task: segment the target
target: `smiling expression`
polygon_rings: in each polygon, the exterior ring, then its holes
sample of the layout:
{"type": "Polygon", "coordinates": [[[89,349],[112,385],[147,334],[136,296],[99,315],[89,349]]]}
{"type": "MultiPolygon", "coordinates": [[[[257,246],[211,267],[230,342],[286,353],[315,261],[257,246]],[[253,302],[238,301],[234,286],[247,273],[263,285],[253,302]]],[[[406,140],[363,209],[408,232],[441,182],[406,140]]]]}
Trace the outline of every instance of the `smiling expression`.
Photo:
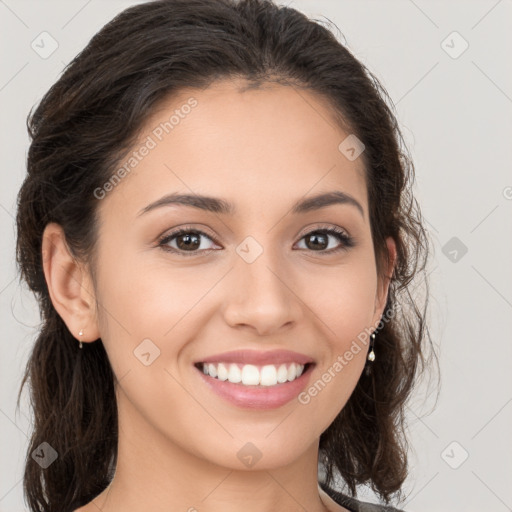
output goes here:
{"type": "Polygon", "coordinates": [[[98,203],[100,223],[96,277],[99,307],[98,327],[115,375],[120,423],[160,434],[165,441],[189,453],[227,467],[241,468],[237,453],[249,440],[264,454],[259,468],[286,464],[315,442],[344,406],[357,383],[365,363],[367,351],[362,349],[306,406],[294,399],[301,389],[317,380],[363,331],[379,323],[388,289],[379,286],[369,220],[366,185],[362,159],[348,160],[337,147],[349,135],[336,125],[327,102],[313,93],[279,85],[239,93],[235,82],[218,82],[206,90],[185,90],[163,102],[143,127],[137,148],[150,137],[154,143],[123,180],[98,203]],[[275,364],[276,376],[282,363],[292,363],[302,355],[312,361],[301,376],[284,381],[284,369],[278,385],[233,384],[217,375],[207,375],[201,363],[215,355],[219,361],[258,367],[242,357],[265,352],[258,369],[272,363],[275,350],[293,351],[275,364]],[[155,130],[192,97],[198,102],[168,133],[155,130]],[[293,385],[294,389],[268,407],[249,406],[293,385]],[[238,400],[229,400],[211,385],[236,387],[238,400]],[[232,361],[223,353],[243,350],[252,352],[232,361]]]}

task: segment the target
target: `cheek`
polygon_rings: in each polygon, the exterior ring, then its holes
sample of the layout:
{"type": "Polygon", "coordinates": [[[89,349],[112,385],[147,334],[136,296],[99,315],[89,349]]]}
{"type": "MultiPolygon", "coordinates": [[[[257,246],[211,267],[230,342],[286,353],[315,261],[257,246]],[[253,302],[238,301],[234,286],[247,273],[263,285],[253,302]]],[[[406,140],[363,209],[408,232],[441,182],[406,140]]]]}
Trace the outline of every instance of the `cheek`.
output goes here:
{"type": "MultiPolygon", "coordinates": [[[[100,296],[103,321],[101,327],[102,338],[115,374],[119,379],[128,372],[138,372],[145,368],[144,363],[152,361],[151,368],[167,369],[174,373],[186,354],[186,349],[212,313],[209,308],[208,292],[222,276],[224,271],[205,269],[199,265],[185,268],[163,257],[149,258],[147,253],[141,253],[134,249],[123,254],[117,254],[105,247],[103,254],[101,275],[98,280],[101,285],[100,296]]],[[[150,388],[155,385],[153,376],[147,383],[150,388]]],[[[144,373],[140,377],[142,383],[146,377],[144,373]]]]}
{"type": "Polygon", "coordinates": [[[190,320],[198,307],[198,299],[208,291],[207,283],[198,280],[196,285],[188,283],[192,272],[169,272],[169,266],[141,264],[128,257],[110,258],[106,249],[101,275],[98,280],[102,284],[99,295],[103,308],[101,327],[102,339],[114,373],[118,381],[118,404],[120,416],[132,418],[125,423],[125,429],[139,417],[149,418],[151,423],[163,433],[168,433],[171,425],[177,436],[187,437],[182,427],[175,425],[176,410],[183,417],[189,419],[188,424],[202,424],[206,421],[204,410],[193,400],[180,383],[183,379],[178,363],[183,349],[196,334],[199,324],[190,320]]]}
{"type": "Polygon", "coordinates": [[[202,279],[191,280],[196,273],[192,270],[183,271],[162,259],[155,262],[155,258],[150,258],[144,253],[139,253],[133,248],[131,254],[128,250],[113,259],[112,254],[106,247],[104,253],[101,282],[101,294],[111,328],[123,333],[123,337],[129,335],[136,337],[153,335],[160,340],[197,301],[202,281],[203,288],[207,291],[206,282],[202,279]]]}
{"type": "Polygon", "coordinates": [[[317,331],[321,331],[324,342],[320,351],[321,358],[309,386],[301,399],[301,403],[311,408],[311,413],[323,418],[327,427],[347,402],[360,377],[366,362],[370,329],[373,317],[376,287],[376,271],[370,258],[363,257],[353,264],[338,268],[329,275],[319,272],[314,278],[316,293],[308,292],[307,305],[316,313],[315,320],[317,331]]]}
{"type": "Polygon", "coordinates": [[[375,304],[375,298],[377,282],[375,269],[370,258],[364,256],[351,259],[350,263],[328,271],[320,269],[315,272],[308,272],[307,279],[302,279],[303,285],[302,296],[307,298],[306,303],[317,315],[322,322],[318,324],[322,329],[332,348],[341,350],[362,331],[371,326],[375,304]]]}

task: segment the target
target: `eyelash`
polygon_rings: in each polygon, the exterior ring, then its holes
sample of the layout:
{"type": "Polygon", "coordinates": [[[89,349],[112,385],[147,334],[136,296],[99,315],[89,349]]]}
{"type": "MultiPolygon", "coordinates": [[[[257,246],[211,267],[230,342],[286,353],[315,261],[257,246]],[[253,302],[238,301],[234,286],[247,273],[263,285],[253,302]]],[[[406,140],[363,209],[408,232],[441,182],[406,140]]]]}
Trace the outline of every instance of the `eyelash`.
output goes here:
{"type": "MultiPolygon", "coordinates": [[[[217,244],[216,240],[206,233],[198,229],[190,227],[184,227],[165,235],[158,240],[158,247],[161,247],[165,251],[185,256],[186,257],[195,256],[201,253],[209,254],[209,253],[218,249],[210,249],[198,251],[185,251],[178,249],[172,248],[167,245],[170,241],[181,235],[192,233],[205,236],[215,243],[217,244]]],[[[303,235],[300,240],[310,235],[319,233],[324,234],[329,234],[334,236],[342,243],[339,247],[334,249],[317,251],[311,251],[330,255],[338,252],[347,250],[355,245],[354,239],[345,232],[339,228],[331,227],[320,227],[309,232],[303,235]]]]}

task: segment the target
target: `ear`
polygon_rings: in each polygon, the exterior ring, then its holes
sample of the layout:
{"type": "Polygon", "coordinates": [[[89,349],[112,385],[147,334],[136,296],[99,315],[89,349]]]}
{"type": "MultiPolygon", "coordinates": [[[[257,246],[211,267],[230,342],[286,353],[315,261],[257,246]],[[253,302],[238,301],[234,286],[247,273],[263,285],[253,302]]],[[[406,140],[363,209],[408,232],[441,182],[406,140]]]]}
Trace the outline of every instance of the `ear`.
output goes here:
{"type": "Polygon", "coordinates": [[[94,289],[90,275],[85,266],[79,263],[69,250],[62,227],[55,223],[49,223],[45,228],[42,239],[42,255],[43,269],[51,300],[56,310],[74,337],[85,342],[91,342],[97,340],[100,336],[95,307],[96,301],[94,289]],[[83,329],[82,337],[78,334],[83,329]]]}
{"type": "Polygon", "coordinates": [[[389,286],[396,262],[396,245],[394,240],[391,236],[386,239],[387,248],[389,256],[389,264],[386,270],[385,276],[383,277],[378,276],[378,283],[375,301],[373,324],[373,326],[377,326],[381,319],[386,305],[388,294],[389,286]]]}

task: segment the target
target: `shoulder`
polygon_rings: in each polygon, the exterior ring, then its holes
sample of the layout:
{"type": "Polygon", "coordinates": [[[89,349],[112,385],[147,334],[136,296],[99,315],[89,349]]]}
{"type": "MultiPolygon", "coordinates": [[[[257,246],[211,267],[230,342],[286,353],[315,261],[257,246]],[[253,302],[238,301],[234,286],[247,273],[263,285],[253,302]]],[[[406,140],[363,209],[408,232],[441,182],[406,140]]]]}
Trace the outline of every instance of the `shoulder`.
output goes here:
{"type": "Polygon", "coordinates": [[[353,512],[406,512],[388,505],[382,505],[365,502],[349,497],[322,484],[320,484],[322,489],[337,503],[342,506],[353,512]]]}

